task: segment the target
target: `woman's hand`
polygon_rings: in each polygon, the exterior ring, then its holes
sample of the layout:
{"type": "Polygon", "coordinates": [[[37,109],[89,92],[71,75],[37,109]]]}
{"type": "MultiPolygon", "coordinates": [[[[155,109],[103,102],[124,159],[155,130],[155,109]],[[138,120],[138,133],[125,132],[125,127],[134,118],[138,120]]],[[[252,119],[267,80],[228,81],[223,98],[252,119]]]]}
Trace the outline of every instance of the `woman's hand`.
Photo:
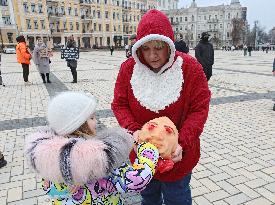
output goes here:
{"type": "Polygon", "coordinates": [[[175,151],[172,153],[172,161],[175,163],[181,161],[183,155],[183,151],[181,146],[178,144],[175,151]]]}

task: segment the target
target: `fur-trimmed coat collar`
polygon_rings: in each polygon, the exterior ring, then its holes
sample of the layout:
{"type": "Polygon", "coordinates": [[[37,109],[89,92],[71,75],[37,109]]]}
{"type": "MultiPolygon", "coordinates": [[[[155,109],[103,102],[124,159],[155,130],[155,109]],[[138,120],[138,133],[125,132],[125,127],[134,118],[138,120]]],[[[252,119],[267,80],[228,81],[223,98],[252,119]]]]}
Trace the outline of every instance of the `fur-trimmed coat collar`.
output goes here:
{"type": "Polygon", "coordinates": [[[133,141],[132,137],[125,129],[119,128],[112,128],[100,132],[95,136],[88,139],[71,136],[70,139],[55,135],[51,130],[43,130],[27,137],[25,145],[26,156],[32,168],[42,177],[49,180],[61,183],[72,184],[78,183],[80,184],[84,184],[91,180],[98,179],[108,176],[110,172],[117,168],[128,159],[128,156],[133,145],[133,141]]]}

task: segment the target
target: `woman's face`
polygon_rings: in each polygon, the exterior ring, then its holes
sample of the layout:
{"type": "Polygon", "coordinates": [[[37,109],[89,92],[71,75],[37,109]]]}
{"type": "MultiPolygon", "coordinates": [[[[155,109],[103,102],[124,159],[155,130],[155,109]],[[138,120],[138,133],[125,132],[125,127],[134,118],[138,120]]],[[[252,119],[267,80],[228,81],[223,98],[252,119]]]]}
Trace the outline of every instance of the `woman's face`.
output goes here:
{"type": "Polygon", "coordinates": [[[93,116],[91,118],[87,120],[87,124],[90,130],[93,134],[96,134],[96,127],[97,121],[95,115],[91,115],[93,116]]]}
{"type": "Polygon", "coordinates": [[[144,59],[148,65],[152,68],[151,70],[155,72],[158,72],[161,68],[162,66],[166,64],[169,58],[169,48],[167,44],[161,41],[150,41],[143,44],[140,49],[144,59]]]}

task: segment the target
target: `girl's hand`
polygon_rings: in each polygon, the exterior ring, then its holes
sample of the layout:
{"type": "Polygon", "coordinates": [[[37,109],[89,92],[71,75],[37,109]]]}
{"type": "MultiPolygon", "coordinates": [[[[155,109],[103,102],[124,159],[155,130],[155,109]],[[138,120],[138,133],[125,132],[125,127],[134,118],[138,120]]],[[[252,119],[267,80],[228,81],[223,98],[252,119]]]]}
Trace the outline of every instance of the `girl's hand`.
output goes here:
{"type": "Polygon", "coordinates": [[[133,136],[134,141],[134,145],[133,148],[136,154],[137,152],[137,147],[139,135],[139,130],[138,130],[134,132],[132,136],[133,136]]]}
{"type": "Polygon", "coordinates": [[[172,153],[172,161],[175,163],[181,161],[183,155],[183,151],[181,146],[178,144],[175,151],[172,153]]]}
{"type": "Polygon", "coordinates": [[[80,187],[79,185],[70,185],[72,186],[68,186],[68,189],[71,194],[75,193],[76,192],[77,192],[80,187]]]}

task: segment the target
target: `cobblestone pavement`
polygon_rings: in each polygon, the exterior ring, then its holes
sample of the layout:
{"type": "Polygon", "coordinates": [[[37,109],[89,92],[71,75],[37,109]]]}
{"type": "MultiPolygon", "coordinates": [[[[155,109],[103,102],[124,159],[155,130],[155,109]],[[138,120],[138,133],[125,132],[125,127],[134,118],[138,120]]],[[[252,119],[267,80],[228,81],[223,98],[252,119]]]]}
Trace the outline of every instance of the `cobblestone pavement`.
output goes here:
{"type": "MultiPolygon", "coordinates": [[[[271,52],[267,54],[260,52],[254,52],[251,57],[243,57],[241,52],[227,52],[217,51],[213,74],[209,84],[212,91],[212,101],[208,120],[201,138],[201,160],[194,170],[191,183],[193,200],[194,205],[223,205],[227,204],[234,205],[242,204],[249,205],[266,205],[275,204],[275,113],[272,109],[274,102],[271,98],[275,98],[275,78],[271,74],[272,64],[275,53],[271,52]]],[[[8,161],[8,165],[0,170],[0,204],[17,205],[49,204],[49,200],[41,190],[41,179],[30,170],[24,158],[23,149],[25,136],[40,127],[45,125],[45,111],[49,99],[57,93],[67,90],[78,90],[91,92],[99,99],[98,110],[99,127],[117,127],[117,123],[110,109],[110,103],[112,99],[114,84],[120,63],[124,60],[124,52],[114,52],[113,57],[106,51],[81,53],[78,70],[79,83],[71,84],[71,74],[64,61],[60,59],[60,53],[55,53],[51,66],[52,70],[51,77],[53,84],[43,84],[38,73],[32,64],[30,78],[34,85],[25,86],[22,79],[22,68],[16,63],[15,55],[2,55],[2,66],[3,80],[7,87],[0,87],[0,148],[8,161]]],[[[126,195],[126,204],[140,204],[140,195],[126,195]]],[[[190,55],[194,55],[193,50],[190,55]]]]}

